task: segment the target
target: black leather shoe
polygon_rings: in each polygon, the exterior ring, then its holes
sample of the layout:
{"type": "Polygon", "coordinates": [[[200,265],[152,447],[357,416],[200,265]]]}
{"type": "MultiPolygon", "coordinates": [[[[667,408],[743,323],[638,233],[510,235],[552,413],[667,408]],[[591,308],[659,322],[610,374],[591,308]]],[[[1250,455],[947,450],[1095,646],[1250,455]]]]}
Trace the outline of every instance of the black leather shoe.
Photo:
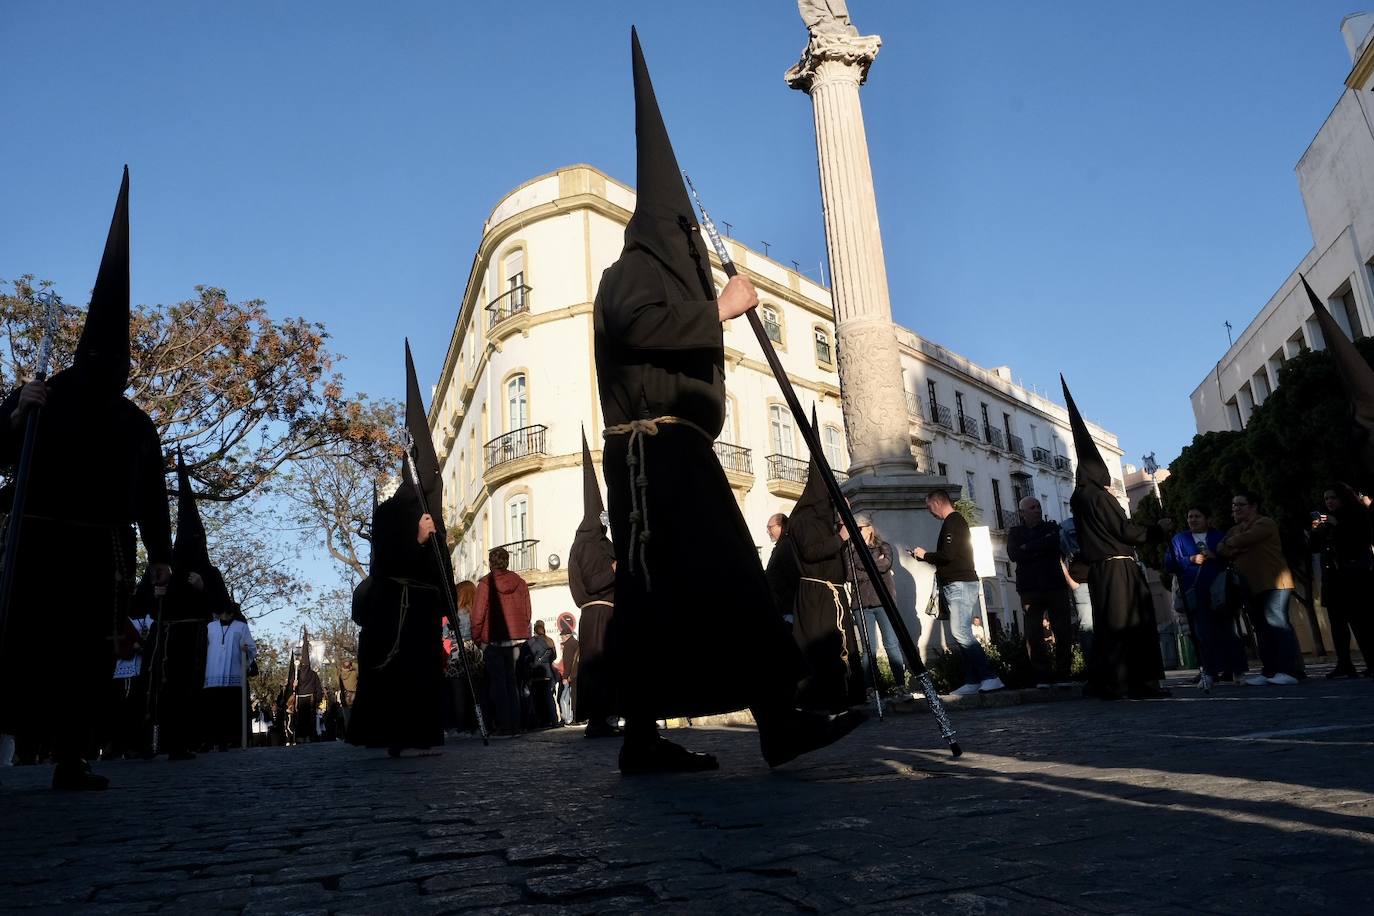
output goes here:
{"type": "Polygon", "coordinates": [[[1326,679],[1347,678],[1356,678],[1360,676],[1353,666],[1347,667],[1338,666],[1326,675],[1326,679]]]}
{"type": "Polygon", "coordinates": [[[693,773],[719,770],[718,760],[712,755],[690,751],[662,737],[656,737],[651,741],[628,743],[622,746],[619,756],[619,768],[622,775],[643,775],[659,773],[693,773]]]}
{"type": "Polygon", "coordinates": [[[61,791],[100,791],[108,788],[109,782],[108,778],[92,773],[88,763],[87,762],[57,764],[54,770],[52,788],[61,791]]]}
{"type": "Polygon", "coordinates": [[[867,714],[860,710],[850,710],[833,717],[799,711],[787,723],[780,726],[776,725],[760,731],[760,743],[763,756],[770,767],[777,767],[790,761],[801,755],[827,746],[839,740],[868,719],[867,714]]]}
{"type": "Polygon", "coordinates": [[[584,732],[584,736],[589,739],[610,738],[619,736],[622,731],[604,720],[589,720],[584,732]]]}

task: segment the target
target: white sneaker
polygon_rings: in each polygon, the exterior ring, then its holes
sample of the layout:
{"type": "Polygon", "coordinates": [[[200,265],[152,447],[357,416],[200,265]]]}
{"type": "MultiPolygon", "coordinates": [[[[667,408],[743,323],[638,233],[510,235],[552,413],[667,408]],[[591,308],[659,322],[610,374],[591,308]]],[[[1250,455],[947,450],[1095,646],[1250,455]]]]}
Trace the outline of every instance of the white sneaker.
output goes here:
{"type": "Polygon", "coordinates": [[[1264,686],[1270,684],[1270,680],[1261,674],[1258,673],[1246,674],[1244,678],[1244,683],[1249,686],[1264,686]]]}
{"type": "Polygon", "coordinates": [[[976,684],[965,684],[951,691],[951,695],[958,696],[967,696],[979,694],[981,685],[976,684]]]}
{"type": "Polygon", "coordinates": [[[1214,680],[1210,675],[1203,673],[1200,677],[1198,684],[1198,688],[1202,694],[1211,694],[1214,680]]]}
{"type": "Polygon", "coordinates": [[[1270,684],[1284,686],[1290,686],[1299,683],[1298,679],[1288,674],[1280,672],[1265,680],[1270,684]]]}
{"type": "Polygon", "coordinates": [[[981,682],[978,686],[979,692],[990,692],[1004,689],[1005,685],[998,677],[992,677],[981,682]]]}

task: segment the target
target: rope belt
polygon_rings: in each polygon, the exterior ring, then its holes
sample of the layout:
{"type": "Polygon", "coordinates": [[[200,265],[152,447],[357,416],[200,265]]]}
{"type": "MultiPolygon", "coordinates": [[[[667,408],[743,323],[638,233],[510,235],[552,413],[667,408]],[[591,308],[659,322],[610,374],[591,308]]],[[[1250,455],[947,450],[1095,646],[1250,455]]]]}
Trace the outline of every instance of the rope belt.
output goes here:
{"type": "Polygon", "coordinates": [[[827,580],[803,576],[799,581],[816,583],[825,586],[830,590],[836,611],[836,629],[841,637],[841,660],[848,663],[847,642],[844,636],[844,627],[843,623],[844,605],[841,598],[841,591],[838,585],[827,580]]]}
{"type": "Polygon", "coordinates": [[[438,592],[438,588],[430,583],[403,577],[387,577],[392,581],[398,583],[401,587],[400,610],[394,642],[384,659],[374,669],[381,670],[388,666],[398,654],[406,617],[410,602],[410,589],[415,588],[429,591],[438,592]]]}
{"type": "Polygon", "coordinates": [[[651,536],[648,517],[648,493],[649,479],[645,453],[644,436],[658,436],[660,424],[681,425],[697,431],[711,443],[714,438],[702,428],[690,420],[673,416],[662,416],[652,419],[640,419],[606,428],[603,438],[628,434],[627,464],[631,475],[631,493],[629,571],[634,575],[637,561],[643,572],[646,593],[652,590],[647,561],[647,546],[651,536]]]}
{"type": "Polygon", "coordinates": [[[593,606],[602,606],[614,608],[613,602],[602,600],[592,600],[581,606],[579,609],[584,610],[593,606]]]}
{"type": "Polygon", "coordinates": [[[1119,555],[1115,555],[1104,558],[1103,562],[1115,560],[1128,560],[1134,562],[1135,558],[1131,556],[1119,555]]]}

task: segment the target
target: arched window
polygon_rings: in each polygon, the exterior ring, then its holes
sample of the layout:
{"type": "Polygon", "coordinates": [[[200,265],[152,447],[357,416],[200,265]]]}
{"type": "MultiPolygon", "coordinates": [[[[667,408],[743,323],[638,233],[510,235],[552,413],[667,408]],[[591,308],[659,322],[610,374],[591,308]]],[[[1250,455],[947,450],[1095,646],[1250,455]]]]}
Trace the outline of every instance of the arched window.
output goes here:
{"type": "Polygon", "coordinates": [[[509,544],[529,540],[529,497],[525,494],[521,494],[509,499],[507,506],[507,520],[506,539],[509,544]]]}
{"type": "Polygon", "coordinates": [[[738,443],[739,439],[735,426],[734,407],[734,398],[727,394],[725,398],[725,408],[723,429],[721,435],[726,442],[732,443],[738,443]]]}
{"type": "Polygon", "coordinates": [[[529,425],[527,378],[525,374],[519,373],[509,377],[506,383],[506,406],[507,432],[525,428],[529,425]]]}
{"type": "Polygon", "coordinates": [[[795,434],[791,414],[786,406],[772,403],[769,407],[769,431],[771,453],[781,455],[792,456],[795,450],[795,434]]]}
{"type": "Polygon", "coordinates": [[[781,315],[778,309],[771,305],[763,305],[760,310],[762,322],[769,339],[780,346],[783,345],[783,332],[781,315]]]}
{"type": "Polygon", "coordinates": [[[843,471],[847,470],[848,461],[845,456],[840,429],[831,423],[823,428],[823,446],[827,460],[832,468],[843,471]]]}
{"type": "Polygon", "coordinates": [[[527,307],[524,250],[517,247],[505,256],[502,267],[502,273],[505,283],[504,293],[508,297],[507,308],[512,314],[524,311],[527,307]]]}
{"type": "Polygon", "coordinates": [[[834,352],[831,336],[828,330],[820,325],[815,325],[814,330],[815,356],[818,363],[826,367],[835,365],[834,352]]]}

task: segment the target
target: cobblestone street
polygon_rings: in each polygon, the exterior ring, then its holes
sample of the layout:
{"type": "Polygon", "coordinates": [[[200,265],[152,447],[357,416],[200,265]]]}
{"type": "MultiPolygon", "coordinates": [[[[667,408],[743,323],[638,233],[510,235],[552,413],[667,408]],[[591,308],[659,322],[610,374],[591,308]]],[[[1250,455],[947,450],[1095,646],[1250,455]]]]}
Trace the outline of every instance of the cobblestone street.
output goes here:
{"type": "Polygon", "coordinates": [[[690,777],[622,779],[614,769],[617,742],[587,742],[573,729],[481,743],[463,738],[436,754],[398,759],[337,744],[204,755],[190,763],[132,762],[105,765],[115,787],[99,796],[50,793],[48,767],[13,768],[0,773],[0,904],[7,910],[97,913],[197,912],[286,913],[606,912],[656,909],[675,912],[887,912],[960,914],[1087,913],[1346,913],[1374,911],[1374,683],[1324,680],[1316,677],[1294,688],[1222,688],[1210,699],[1179,688],[1172,700],[1125,704],[1080,701],[961,711],[956,719],[966,756],[951,760],[927,715],[898,715],[866,724],[843,743],[771,773],[761,761],[751,729],[697,728],[673,736],[722,757],[721,773],[690,777]]]}

